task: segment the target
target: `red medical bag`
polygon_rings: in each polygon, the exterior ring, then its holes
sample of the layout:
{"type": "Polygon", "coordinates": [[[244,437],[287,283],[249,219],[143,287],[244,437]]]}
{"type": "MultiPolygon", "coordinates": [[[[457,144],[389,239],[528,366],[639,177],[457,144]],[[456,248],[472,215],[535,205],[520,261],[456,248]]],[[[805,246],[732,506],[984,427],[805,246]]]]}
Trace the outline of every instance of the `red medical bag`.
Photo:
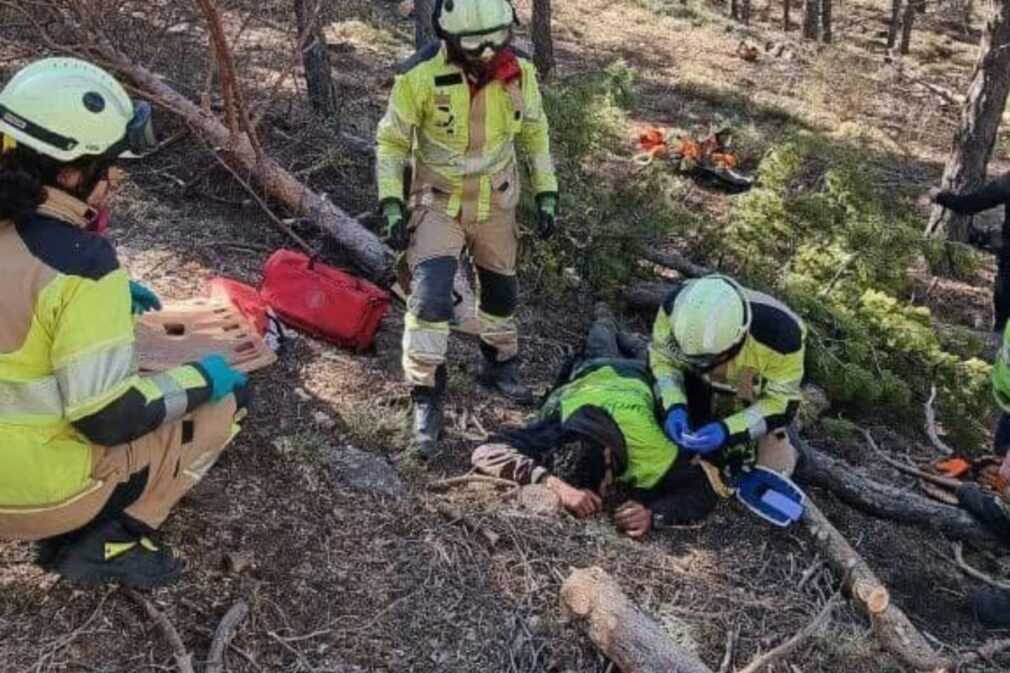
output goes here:
{"type": "Polygon", "coordinates": [[[287,250],[278,250],[266,261],[264,278],[260,294],[285,322],[316,337],[362,352],[370,347],[380,323],[390,304],[389,294],[372,284],[314,260],[303,254],[287,250]]]}

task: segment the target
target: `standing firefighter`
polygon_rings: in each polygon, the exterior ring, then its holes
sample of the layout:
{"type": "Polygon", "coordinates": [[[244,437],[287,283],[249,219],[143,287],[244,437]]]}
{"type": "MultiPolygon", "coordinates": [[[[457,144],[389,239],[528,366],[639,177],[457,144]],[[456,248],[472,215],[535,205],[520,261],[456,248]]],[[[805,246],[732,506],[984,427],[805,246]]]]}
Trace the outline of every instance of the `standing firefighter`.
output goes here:
{"type": "Polygon", "coordinates": [[[423,49],[399,69],[388,108],[377,130],[377,176],[380,202],[391,247],[406,251],[412,282],[403,340],[403,366],[407,380],[413,387],[413,447],[423,459],[435,454],[443,422],[442,399],[446,384],[445,360],[453,308],[452,286],[461,252],[466,247],[477,266],[482,359],[478,379],[483,386],[521,403],[532,403],[532,394],[517,379],[518,338],[514,318],[518,289],[515,273],[518,242],[515,213],[520,191],[515,147],[517,143],[529,159],[539,212],[539,232],[545,239],[553,233],[558,186],[549,149],[548,125],[532,63],[509,46],[516,14],[508,0],[437,0],[432,21],[441,41],[423,49]],[[412,184],[405,190],[404,177],[407,166],[412,167],[412,184]],[[407,207],[402,201],[409,190],[407,207]]]}
{"type": "Polygon", "coordinates": [[[761,502],[748,502],[745,476],[773,479],[776,475],[791,476],[799,455],[787,436],[787,428],[799,407],[803,374],[806,330],[801,320],[782,303],[765,294],[745,289],[726,276],[710,276],[684,283],[667,296],[656,318],[650,350],[650,361],[666,416],[665,427],[668,436],[683,449],[696,453],[719,468],[735,487],[744,502],[767,518],[761,502]],[[754,464],[767,470],[752,471],[748,468],[754,464]],[[721,403],[713,404],[713,398],[721,398],[721,403]]]}
{"type": "Polygon", "coordinates": [[[183,565],[173,552],[149,539],[178,500],[202,478],[237,431],[246,379],[215,355],[147,379],[137,376],[133,313],[160,306],[153,292],[128,280],[110,243],[92,231],[102,225],[105,200],[110,190],[109,171],[120,157],[140,155],[154,146],[150,106],[134,102],[108,73],[84,61],[63,58],[41,60],[19,71],[0,93],[0,131],[5,136],[0,178],[0,374],[0,538],[42,540],[38,563],[82,584],[114,580],[139,589],[161,586],[176,578],[183,565]]]}

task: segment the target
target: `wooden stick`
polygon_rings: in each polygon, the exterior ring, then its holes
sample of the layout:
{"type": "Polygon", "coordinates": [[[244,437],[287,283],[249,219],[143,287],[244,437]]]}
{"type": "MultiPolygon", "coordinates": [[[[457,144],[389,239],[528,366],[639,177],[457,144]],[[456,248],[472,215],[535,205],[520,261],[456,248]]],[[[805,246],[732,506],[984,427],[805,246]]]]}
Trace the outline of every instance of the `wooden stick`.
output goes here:
{"type": "Polygon", "coordinates": [[[1010,583],[1002,582],[979,570],[967,563],[963,556],[963,545],[959,542],[954,542],[953,547],[954,562],[960,568],[969,576],[990,585],[1001,589],[1010,590],[1010,583]]]}
{"type": "Polygon", "coordinates": [[[733,627],[727,630],[727,636],[724,656],[717,673],[731,673],[736,642],[739,636],[739,627],[733,627]]]}
{"type": "Polygon", "coordinates": [[[133,589],[123,588],[124,593],[132,600],[144,608],[147,614],[159,629],[171,647],[177,668],[180,673],[195,673],[193,665],[192,655],[187,650],[177,630],[168,618],[151,603],[133,589]]]}
{"type": "Polygon", "coordinates": [[[954,450],[944,443],[939,436],[937,429],[935,411],[933,407],[933,403],[937,394],[936,386],[932,384],[930,396],[924,406],[925,416],[925,429],[926,433],[934,447],[946,455],[954,455],[954,450]]]}
{"type": "Polygon", "coordinates": [[[223,673],[225,664],[225,652],[241,624],[246,618],[249,612],[249,606],[243,601],[239,601],[228,610],[217,627],[210,646],[204,673],[223,673]]]}
{"type": "Polygon", "coordinates": [[[914,670],[933,671],[937,669],[940,659],[929,644],[900,608],[894,604],[887,589],[863,559],[812,501],[808,498],[803,523],[821,554],[838,574],[844,576],[843,588],[849,592],[852,603],[868,617],[875,636],[882,647],[914,670]]]}
{"type": "Polygon", "coordinates": [[[445,518],[452,523],[458,523],[471,532],[481,535],[488,543],[490,547],[494,548],[500,540],[500,535],[490,530],[479,524],[465,514],[460,510],[445,503],[437,503],[435,507],[438,512],[445,518]]]}
{"type": "Polygon", "coordinates": [[[674,644],[658,623],[638,609],[610,576],[600,567],[574,569],[563,583],[560,593],[561,604],[572,614],[580,619],[583,629],[600,650],[624,673],[712,673],[710,669],[692,653],[674,644]]]}
{"type": "Polygon", "coordinates": [[[950,489],[956,489],[962,484],[959,480],[929,473],[918,469],[912,466],[901,462],[886,454],[875,441],[870,433],[864,429],[860,429],[866,440],[869,445],[877,455],[887,463],[896,469],[904,473],[950,489]]]}
{"type": "Polygon", "coordinates": [[[513,481],[484,475],[473,474],[459,476],[443,479],[431,482],[426,485],[427,490],[437,491],[446,490],[454,486],[463,485],[473,483],[484,483],[511,489],[519,489],[519,484],[513,481]]]}
{"type": "Polygon", "coordinates": [[[766,667],[788,656],[794,652],[819,630],[823,625],[829,621],[833,611],[841,601],[840,593],[836,593],[832,596],[813,620],[806,626],[786,641],[756,658],[737,673],[757,673],[766,667]]]}

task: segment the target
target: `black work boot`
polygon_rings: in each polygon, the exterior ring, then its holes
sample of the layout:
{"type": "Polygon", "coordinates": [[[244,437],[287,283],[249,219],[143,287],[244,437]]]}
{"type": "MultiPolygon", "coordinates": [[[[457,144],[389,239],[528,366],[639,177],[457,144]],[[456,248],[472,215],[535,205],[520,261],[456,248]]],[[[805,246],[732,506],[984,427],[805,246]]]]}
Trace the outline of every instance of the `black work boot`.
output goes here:
{"type": "Polygon", "coordinates": [[[481,348],[482,357],[480,362],[477,380],[480,385],[491,391],[503,396],[512,401],[522,405],[533,405],[534,397],[531,390],[518,381],[518,358],[514,357],[504,362],[497,361],[497,353],[495,349],[482,343],[481,348]]]}
{"type": "Polygon", "coordinates": [[[184,566],[182,560],[167,546],[156,544],[146,536],[138,533],[119,519],[111,519],[95,526],[64,547],[52,562],[52,569],[73,583],[85,586],[91,586],[103,583],[117,583],[133,589],[150,590],[168,585],[177,580],[184,566]]]}
{"type": "Polygon", "coordinates": [[[998,536],[1003,542],[1010,542],[1010,514],[995,494],[987,491],[978,484],[973,482],[969,482],[960,486],[956,492],[960,504],[998,536]]]}
{"type": "Polygon", "coordinates": [[[436,387],[416,386],[411,391],[413,412],[411,448],[421,459],[426,461],[434,457],[439,451],[439,441],[444,425],[443,399],[446,386],[446,369],[441,365],[436,372],[436,387]]]}
{"type": "Polygon", "coordinates": [[[992,588],[978,591],[971,596],[970,602],[975,618],[984,626],[995,629],[1010,629],[1010,591],[1004,589],[992,588]]]}
{"type": "Polygon", "coordinates": [[[83,534],[83,531],[78,530],[39,540],[36,544],[36,550],[34,560],[35,564],[48,572],[53,571],[55,565],[62,557],[66,549],[78,538],[83,534]]]}

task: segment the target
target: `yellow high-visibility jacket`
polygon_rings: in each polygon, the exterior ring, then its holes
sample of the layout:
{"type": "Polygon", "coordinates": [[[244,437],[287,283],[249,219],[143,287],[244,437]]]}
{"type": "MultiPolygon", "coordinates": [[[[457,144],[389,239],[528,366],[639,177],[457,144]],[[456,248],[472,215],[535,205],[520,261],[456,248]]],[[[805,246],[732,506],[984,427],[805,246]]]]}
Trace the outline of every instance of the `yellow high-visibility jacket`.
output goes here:
{"type": "MultiPolygon", "coordinates": [[[[739,352],[727,363],[710,372],[691,372],[713,387],[715,392],[735,395],[749,404],[746,408],[723,419],[727,429],[730,443],[734,444],[759,438],[772,431],[787,426],[794,416],[802,399],[801,387],[804,371],[806,328],[801,319],[782,303],[766,294],[744,288],[745,299],[750,303],[752,314],[750,329],[739,352]]],[[[692,370],[681,354],[670,329],[677,296],[686,284],[669,294],[656,316],[649,352],[650,365],[655,377],[664,411],[687,403],[684,375],[692,370]]]]}
{"type": "Polygon", "coordinates": [[[210,398],[208,378],[197,365],[185,366],[151,378],[139,378],[134,350],[134,328],[128,279],[108,241],[81,229],[88,206],[58,191],[48,190],[49,198],[39,212],[24,222],[0,221],[0,374],[0,513],[61,507],[102,487],[91,475],[96,446],[118,446],[150,432],[166,421],[178,419],[210,398]]]}
{"type": "Polygon", "coordinates": [[[519,197],[515,147],[517,143],[530,162],[535,194],[556,193],[558,188],[550,152],[549,129],[533,64],[521,55],[517,55],[521,76],[507,85],[494,80],[472,94],[464,69],[449,61],[444,44],[433,44],[399,68],[386,113],[377,128],[377,178],[380,202],[404,198],[404,167],[414,166],[409,206],[439,209],[466,222],[483,222],[490,214],[493,191],[499,194],[496,205],[513,208],[519,197]]]}

